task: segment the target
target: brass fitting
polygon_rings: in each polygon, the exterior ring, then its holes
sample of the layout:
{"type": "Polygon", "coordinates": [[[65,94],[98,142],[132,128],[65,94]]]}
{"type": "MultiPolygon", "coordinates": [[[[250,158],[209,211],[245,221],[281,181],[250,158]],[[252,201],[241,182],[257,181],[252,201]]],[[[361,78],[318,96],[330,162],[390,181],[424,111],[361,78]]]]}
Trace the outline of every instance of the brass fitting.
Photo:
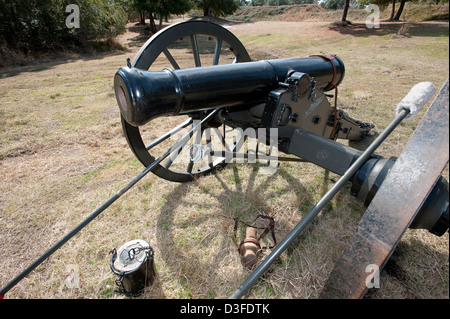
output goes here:
{"type": "Polygon", "coordinates": [[[255,228],[251,227],[246,228],[245,238],[240,244],[238,250],[241,257],[241,261],[244,266],[251,269],[255,264],[257,260],[257,257],[261,249],[260,243],[257,238],[257,233],[255,228]]]}

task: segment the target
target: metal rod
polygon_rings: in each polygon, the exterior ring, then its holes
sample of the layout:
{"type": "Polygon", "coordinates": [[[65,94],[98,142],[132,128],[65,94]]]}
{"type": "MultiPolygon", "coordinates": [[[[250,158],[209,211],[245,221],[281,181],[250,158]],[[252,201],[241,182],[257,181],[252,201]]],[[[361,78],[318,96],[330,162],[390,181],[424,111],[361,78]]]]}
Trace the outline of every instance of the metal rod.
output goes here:
{"type": "Polygon", "coordinates": [[[242,297],[256,281],[285,250],[303,231],[334,196],[357,171],[368,159],[379,146],[411,111],[404,109],[395,118],[350,167],[319,201],[311,210],[296,226],[258,267],[247,279],[230,297],[230,299],[236,299],[242,297]]]}
{"type": "Polygon", "coordinates": [[[187,126],[193,122],[193,118],[189,118],[178,126],[174,128],[167,132],[166,133],[150,143],[150,144],[146,146],[146,149],[149,150],[159,144],[164,141],[171,136],[187,126]]]}
{"type": "Polygon", "coordinates": [[[302,162],[309,162],[305,160],[300,158],[294,158],[288,157],[274,156],[268,155],[264,153],[259,153],[252,155],[248,153],[240,153],[225,151],[210,151],[210,155],[214,156],[215,157],[228,157],[226,156],[232,157],[248,159],[256,158],[264,160],[276,160],[281,161],[302,162]]]}
{"type": "Polygon", "coordinates": [[[167,169],[171,168],[170,167],[176,159],[181,152],[183,148],[189,141],[190,140],[186,140],[184,144],[179,146],[178,149],[175,150],[169,158],[165,165],[163,166],[167,169]]]}
{"type": "Polygon", "coordinates": [[[49,257],[65,243],[80,231],[101,213],[105,210],[147,174],[157,165],[162,161],[176,149],[185,143],[185,140],[191,139],[192,134],[200,128],[202,124],[203,124],[210,120],[221,108],[217,108],[196,125],[184,136],[168,150],[163,155],[158,158],[147,167],[138,175],[117,193],[113,196],[64,237],[30,265],[11,281],[4,287],[0,291],[0,299],[12,288],[33,270],[49,257]]]}

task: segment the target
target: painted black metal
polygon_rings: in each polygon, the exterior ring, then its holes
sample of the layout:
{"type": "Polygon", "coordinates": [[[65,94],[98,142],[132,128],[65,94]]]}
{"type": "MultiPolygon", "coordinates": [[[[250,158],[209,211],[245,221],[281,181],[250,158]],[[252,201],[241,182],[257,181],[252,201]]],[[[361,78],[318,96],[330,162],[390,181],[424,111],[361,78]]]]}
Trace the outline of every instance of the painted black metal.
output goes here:
{"type": "Polygon", "coordinates": [[[290,142],[286,151],[281,147],[279,147],[281,151],[298,156],[306,160],[333,172],[340,175],[343,175],[354,161],[359,158],[362,153],[359,151],[334,141],[301,129],[296,129],[290,139],[290,142]]]}
{"type": "MultiPolygon", "coordinates": [[[[251,59],[246,49],[236,36],[225,28],[219,25],[208,21],[196,20],[189,20],[169,26],[163,29],[151,37],[141,48],[134,59],[129,68],[137,68],[143,70],[148,70],[159,56],[164,55],[168,58],[168,65],[175,69],[179,69],[180,67],[171,54],[168,49],[172,44],[177,42],[180,38],[189,37],[195,37],[198,35],[206,35],[217,41],[213,64],[218,64],[220,60],[220,47],[224,48],[228,48],[235,57],[233,63],[251,62],[251,59]]],[[[139,127],[134,126],[130,124],[121,116],[122,128],[126,139],[133,153],[145,167],[149,166],[156,158],[154,152],[148,144],[149,141],[143,141],[139,127]]],[[[154,174],[164,179],[176,182],[185,182],[192,181],[194,177],[197,177],[210,172],[218,167],[225,166],[224,161],[217,160],[213,164],[213,166],[207,165],[191,171],[184,171],[171,168],[167,168],[158,164],[153,171],[154,174]]],[[[206,116],[210,112],[198,112],[195,116],[201,115],[200,119],[206,116]]],[[[192,53],[196,51],[193,46],[192,53]]]]}
{"type": "Polygon", "coordinates": [[[352,184],[351,193],[358,198],[368,206],[372,200],[392,166],[393,166],[397,157],[392,157],[388,159],[383,158],[378,156],[374,156],[374,157],[367,161],[355,175],[351,180],[352,184]]]}
{"type": "Polygon", "coordinates": [[[188,114],[192,112],[212,109],[218,107],[236,107],[247,108],[265,102],[270,91],[277,88],[280,82],[284,82],[287,75],[295,71],[306,73],[315,79],[317,88],[327,88],[332,82],[336,85],[342,80],[345,70],[343,62],[337,57],[331,61],[327,61],[319,57],[283,59],[212,66],[199,68],[172,70],[166,69],[159,72],[150,72],[134,68],[124,67],[120,68],[114,77],[114,83],[117,100],[122,115],[127,122],[134,126],[141,126],[157,116],[168,115],[188,114]]]}
{"type": "Polygon", "coordinates": [[[438,236],[442,236],[449,228],[449,185],[447,181],[444,177],[440,176],[438,180],[411,224],[409,227],[415,229],[426,229],[438,236]]]}

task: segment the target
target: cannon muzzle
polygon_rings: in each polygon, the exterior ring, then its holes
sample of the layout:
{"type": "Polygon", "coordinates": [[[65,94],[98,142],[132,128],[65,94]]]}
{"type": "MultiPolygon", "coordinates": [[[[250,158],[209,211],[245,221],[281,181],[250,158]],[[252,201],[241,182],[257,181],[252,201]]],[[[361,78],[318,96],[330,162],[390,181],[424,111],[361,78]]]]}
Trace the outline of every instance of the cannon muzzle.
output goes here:
{"type": "Polygon", "coordinates": [[[337,56],[311,56],[313,57],[284,59],[210,66],[198,68],[173,70],[167,69],[157,72],[146,71],[135,68],[123,67],[119,69],[115,76],[114,81],[115,92],[122,116],[128,123],[134,126],[141,126],[156,117],[164,115],[175,115],[184,114],[221,107],[235,107],[248,108],[266,101],[269,93],[294,72],[306,73],[316,81],[315,87],[328,91],[339,85],[344,76],[345,70],[343,62],[337,56]]]}

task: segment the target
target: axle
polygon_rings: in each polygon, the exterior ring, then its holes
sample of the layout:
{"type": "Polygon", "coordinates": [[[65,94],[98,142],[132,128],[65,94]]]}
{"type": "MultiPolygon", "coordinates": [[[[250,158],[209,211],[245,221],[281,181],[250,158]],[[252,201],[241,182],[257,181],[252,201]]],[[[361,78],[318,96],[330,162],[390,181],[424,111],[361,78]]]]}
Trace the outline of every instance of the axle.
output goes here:
{"type": "Polygon", "coordinates": [[[120,68],[116,74],[114,80],[115,94],[123,117],[130,125],[141,126],[157,116],[187,114],[194,112],[213,109],[217,107],[239,107],[243,109],[265,102],[269,93],[294,72],[303,72],[314,78],[316,87],[325,91],[330,90],[338,86],[344,77],[345,70],[343,62],[336,56],[314,56],[313,57],[272,60],[205,67],[189,69],[173,70],[165,69],[159,72],[150,72],[134,68],[124,67],[120,68]]]}

